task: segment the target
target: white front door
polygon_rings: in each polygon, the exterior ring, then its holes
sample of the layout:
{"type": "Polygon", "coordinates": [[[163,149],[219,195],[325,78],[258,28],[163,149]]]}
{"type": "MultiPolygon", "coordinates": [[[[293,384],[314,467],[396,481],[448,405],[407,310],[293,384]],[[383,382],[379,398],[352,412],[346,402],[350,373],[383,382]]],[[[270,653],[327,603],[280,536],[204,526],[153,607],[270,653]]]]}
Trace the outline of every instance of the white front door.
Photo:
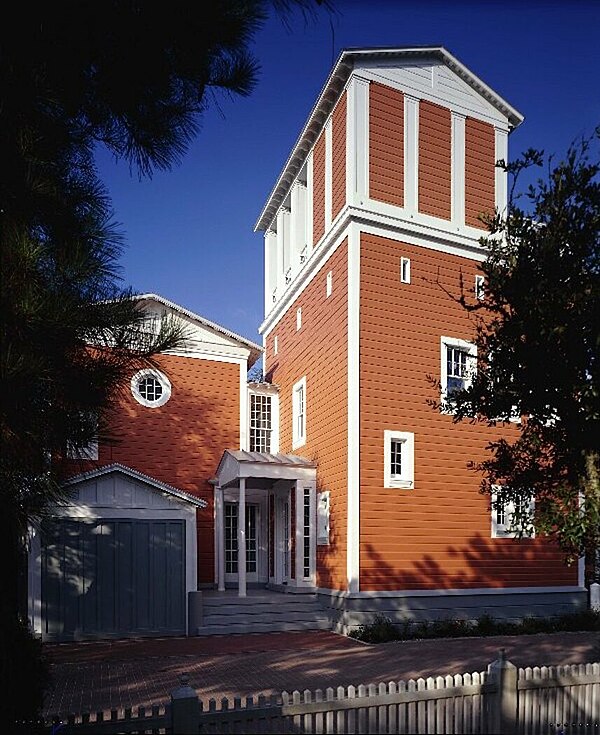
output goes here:
{"type": "MultiPolygon", "coordinates": [[[[235,583],[238,579],[238,504],[226,502],[224,507],[225,533],[225,583],[235,583]]],[[[248,583],[258,582],[258,560],[260,524],[260,505],[253,503],[246,503],[246,571],[248,583]]]]}

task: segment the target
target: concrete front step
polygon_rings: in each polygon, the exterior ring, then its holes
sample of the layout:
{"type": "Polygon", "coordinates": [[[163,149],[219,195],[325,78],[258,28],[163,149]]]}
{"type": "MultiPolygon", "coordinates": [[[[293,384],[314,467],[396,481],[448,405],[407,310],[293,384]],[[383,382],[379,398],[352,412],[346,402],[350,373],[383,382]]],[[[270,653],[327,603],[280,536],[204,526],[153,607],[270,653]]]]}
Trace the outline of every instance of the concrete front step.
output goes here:
{"type": "Polygon", "coordinates": [[[197,636],[203,636],[237,634],[266,633],[271,632],[287,632],[305,630],[331,630],[331,623],[329,619],[324,618],[305,621],[287,621],[262,623],[254,622],[247,624],[217,625],[205,625],[197,629],[197,636]]]}
{"type": "Polygon", "coordinates": [[[250,606],[231,604],[215,605],[203,604],[204,615],[214,614],[227,616],[231,615],[242,614],[254,615],[255,614],[282,614],[309,611],[315,613],[323,612],[322,606],[317,602],[313,602],[306,604],[297,604],[284,602],[278,605],[259,603],[250,606]]]}

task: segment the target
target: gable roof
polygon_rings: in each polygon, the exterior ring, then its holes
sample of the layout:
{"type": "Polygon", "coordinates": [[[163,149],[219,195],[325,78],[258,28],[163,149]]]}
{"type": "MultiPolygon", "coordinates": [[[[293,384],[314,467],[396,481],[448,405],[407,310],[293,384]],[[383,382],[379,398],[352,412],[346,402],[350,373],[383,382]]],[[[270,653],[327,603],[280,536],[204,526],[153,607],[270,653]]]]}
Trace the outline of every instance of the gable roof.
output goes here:
{"type": "Polygon", "coordinates": [[[364,61],[381,59],[400,60],[430,59],[440,61],[445,64],[506,117],[514,130],[524,120],[523,115],[513,107],[442,46],[422,46],[424,47],[356,48],[343,50],[331,72],[313,108],[255,225],[255,231],[267,230],[286,196],[306,157],[322,128],[323,124],[337,101],[357,61],[364,61]]]}
{"type": "Polygon", "coordinates": [[[264,349],[259,345],[195,313],[171,301],[160,295],[152,293],[145,293],[132,296],[134,300],[154,300],[207,328],[215,331],[237,342],[242,346],[250,349],[250,355],[248,359],[248,366],[249,368],[259,359],[264,349]]]}
{"type": "Polygon", "coordinates": [[[114,473],[122,474],[179,499],[201,508],[207,507],[207,502],[187,492],[151,477],[132,468],[118,463],[113,463],[109,465],[101,466],[72,477],[62,483],[65,485],[74,485],[95,478],[114,473]]]}

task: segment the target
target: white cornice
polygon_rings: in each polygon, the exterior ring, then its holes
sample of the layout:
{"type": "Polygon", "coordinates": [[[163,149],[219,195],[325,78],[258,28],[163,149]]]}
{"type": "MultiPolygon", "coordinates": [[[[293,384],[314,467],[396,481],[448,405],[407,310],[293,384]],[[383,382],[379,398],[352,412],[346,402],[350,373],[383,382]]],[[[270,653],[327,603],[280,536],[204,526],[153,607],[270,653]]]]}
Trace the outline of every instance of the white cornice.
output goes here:
{"type": "Polygon", "coordinates": [[[259,329],[261,335],[268,333],[285,313],[347,234],[348,229],[352,223],[358,224],[361,231],[380,235],[411,244],[471,259],[480,262],[485,259],[485,249],[479,244],[478,239],[483,233],[474,228],[464,227],[457,233],[448,229],[453,226],[449,221],[445,227],[441,225],[443,221],[416,213],[412,215],[396,208],[402,214],[391,214],[392,208],[384,205],[371,201],[366,207],[346,206],[336,218],[331,229],[315,247],[303,268],[290,283],[285,293],[265,318],[259,329]]]}

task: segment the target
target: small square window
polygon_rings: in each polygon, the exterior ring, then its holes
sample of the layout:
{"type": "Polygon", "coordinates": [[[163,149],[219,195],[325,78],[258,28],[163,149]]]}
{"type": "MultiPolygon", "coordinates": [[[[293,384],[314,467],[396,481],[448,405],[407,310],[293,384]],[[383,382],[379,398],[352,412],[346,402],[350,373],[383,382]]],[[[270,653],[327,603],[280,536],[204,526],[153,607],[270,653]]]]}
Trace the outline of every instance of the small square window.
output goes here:
{"type": "Polygon", "coordinates": [[[326,298],[330,297],[332,293],[332,271],[327,272],[326,283],[326,298]]]}
{"type": "Polygon", "coordinates": [[[296,328],[298,332],[301,329],[302,323],[302,309],[300,306],[297,310],[296,315],[296,328]]]}
{"type": "Polygon", "coordinates": [[[400,279],[402,283],[410,284],[411,280],[411,272],[410,259],[402,256],[400,264],[400,279]]]}
{"type": "Polygon", "coordinates": [[[485,296],[484,285],[485,281],[485,277],[482,275],[475,275],[475,284],[474,288],[475,296],[478,300],[483,300],[485,296]]]}
{"type": "Polygon", "coordinates": [[[389,430],[384,430],[384,488],[401,488],[412,489],[414,485],[414,433],[389,430]]]}

